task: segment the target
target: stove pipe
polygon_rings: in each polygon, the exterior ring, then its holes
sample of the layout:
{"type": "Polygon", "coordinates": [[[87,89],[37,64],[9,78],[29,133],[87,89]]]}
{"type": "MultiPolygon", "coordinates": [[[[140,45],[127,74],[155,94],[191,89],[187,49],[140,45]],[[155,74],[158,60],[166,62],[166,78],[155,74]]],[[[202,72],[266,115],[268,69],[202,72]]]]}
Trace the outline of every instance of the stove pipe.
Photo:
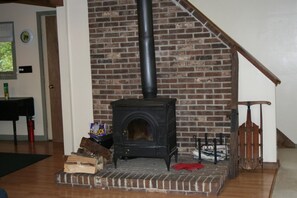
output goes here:
{"type": "Polygon", "coordinates": [[[140,60],[141,74],[142,92],[144,98],[156,98],[157,94],[157,82],[156,73],[155,52],[154,45],[153,28],[152,5],[152,0],[137,0],[138,23],[139,35],[139,40],[140,60]]]}

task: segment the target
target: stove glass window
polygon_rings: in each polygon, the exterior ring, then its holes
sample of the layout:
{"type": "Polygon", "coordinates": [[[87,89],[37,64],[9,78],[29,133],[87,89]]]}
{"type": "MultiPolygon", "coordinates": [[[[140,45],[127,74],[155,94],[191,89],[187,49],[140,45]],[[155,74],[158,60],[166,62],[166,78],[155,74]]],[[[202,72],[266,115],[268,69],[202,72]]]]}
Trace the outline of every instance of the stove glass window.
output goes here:
{"type": "Polygon", "coordinates": [[[128,124],[127,129],[128,133],[127,136],[128,140],[138,140],[153,141],[153,129],[151,125],[146,120],[142,119],[134,119],[128,124]]]}

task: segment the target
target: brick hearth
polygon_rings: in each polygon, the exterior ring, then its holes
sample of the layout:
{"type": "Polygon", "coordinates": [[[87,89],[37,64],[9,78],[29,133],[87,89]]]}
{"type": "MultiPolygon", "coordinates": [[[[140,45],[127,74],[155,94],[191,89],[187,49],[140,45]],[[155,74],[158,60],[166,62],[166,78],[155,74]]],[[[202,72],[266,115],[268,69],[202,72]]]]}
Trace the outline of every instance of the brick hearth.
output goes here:
{"type": "MultiPolygon", "coordinates": [[[[123,160],[119,160],[117,169],[114,168],[113,164],[106,165],[104,169],[96,174],[84,174],[78,173],[72,174],[61,171],[56,176],[56,182],[59,184],[65,184],[75,186],[83,186],[92,188],[109,189],[131,190],[149,192],[178,193],[189,195],[190,194],[198,194],[207,196],[210,195],[216,195],[219,193],[223,186],[228,174],[228,161],[222,161],[215,165],[215,164],[207,162],[203,162],[204,168],[199,170],[191,171],[183,170],[177,171],[172,168],[168,172],[166,167],[164,159],[146,158],[134,158],[136,159],[123,160]]],[[[184,163],[191,163],[196,161],[188,157],[184,157],[178,161],[184,163]]],[[[175,164],[173,159],[171,165],[175,164]]]]}

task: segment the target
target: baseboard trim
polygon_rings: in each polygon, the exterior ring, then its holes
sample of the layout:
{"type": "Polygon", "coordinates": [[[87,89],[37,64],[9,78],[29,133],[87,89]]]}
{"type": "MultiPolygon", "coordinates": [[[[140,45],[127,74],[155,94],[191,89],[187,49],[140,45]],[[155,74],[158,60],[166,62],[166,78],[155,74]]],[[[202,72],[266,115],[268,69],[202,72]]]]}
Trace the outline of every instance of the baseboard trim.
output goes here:
{"type": "Polygon", "coordinates": [[[280,165],[279,161],[275,162],[263,162],[263,169],[271,169],[278,170],[280,166],[280,165]]]}
{"type": "MultiPolygon", "coordinates": [[[[275,185],[276,179],[278,172],[278,170],[280,169],[276,169],[274,175],[274,176],[270,190],[269,194],[269,198],[273,197],[272,196],[275,185]]],[[[278,168],[280,167],[280,163],[279,159],[276,163],[278,164],[278,168]]]]}

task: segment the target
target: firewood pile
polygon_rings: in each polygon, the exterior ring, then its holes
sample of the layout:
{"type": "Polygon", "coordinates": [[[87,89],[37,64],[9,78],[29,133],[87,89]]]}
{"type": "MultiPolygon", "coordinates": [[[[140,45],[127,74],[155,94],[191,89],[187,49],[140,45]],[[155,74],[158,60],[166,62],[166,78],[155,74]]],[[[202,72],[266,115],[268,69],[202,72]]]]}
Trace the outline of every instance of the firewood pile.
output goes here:
{"type": "Polygon", "coordinates": [[[64,172],[69,173],[83,173],[94,174],[103,169],[105,164],[110,163],[111,163],[111,151],[103,146],[87,138],[82,138],[80,145],[80,147],[77,151],[76,153],[72,153],[69,157],[68,155],[66,162],[64,164],[64,172]]]}

